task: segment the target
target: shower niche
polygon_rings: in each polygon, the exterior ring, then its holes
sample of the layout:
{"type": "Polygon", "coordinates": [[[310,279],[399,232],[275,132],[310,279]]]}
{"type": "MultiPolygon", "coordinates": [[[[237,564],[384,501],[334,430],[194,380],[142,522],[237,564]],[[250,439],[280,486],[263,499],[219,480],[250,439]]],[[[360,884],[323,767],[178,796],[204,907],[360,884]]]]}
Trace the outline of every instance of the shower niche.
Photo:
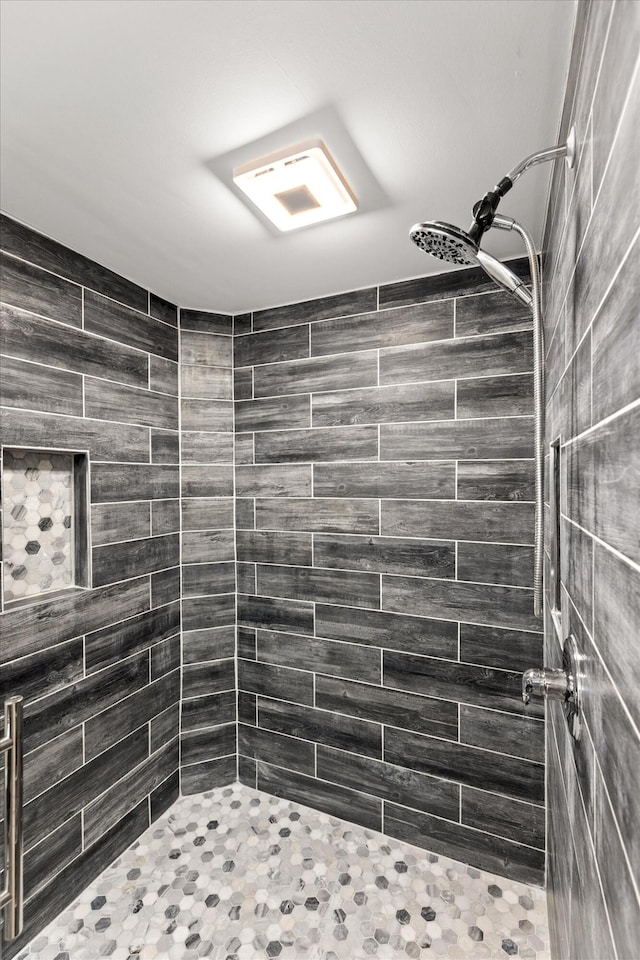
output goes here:
{"type": "Polygon", "coordinates": [[[89,535],[89,458],[86,452],[57,449],[38,449],[3,447],[2,452],[1,495],[2,503],[2,596],[4,605],[22,603],[74,588],[87,588],[91,586],[89,535]]]}

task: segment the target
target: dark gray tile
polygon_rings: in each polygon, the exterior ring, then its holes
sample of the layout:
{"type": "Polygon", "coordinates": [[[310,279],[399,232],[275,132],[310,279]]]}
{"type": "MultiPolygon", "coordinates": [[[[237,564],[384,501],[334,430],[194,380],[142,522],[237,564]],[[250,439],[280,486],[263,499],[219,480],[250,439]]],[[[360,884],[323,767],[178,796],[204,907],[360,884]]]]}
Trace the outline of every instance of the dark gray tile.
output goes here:
{"type": "Polygon", "coordinates": [[[153,463],[178,464],[180,460],[180,437],[177,430],[168,431],[152,428],[150,432],[151,434],[151,458],[153,463]]]}
{"type": "Polygon", "coordinates": [[[95,759],[25,806],[24,815],[25,850],[27,850],[75,814],[104,790],[105,784],[113,783],[139,765],[148,755],[148,731],[143,728],[95,759]]]}
{"type": "Polygon", "coordinates": [[[376,573],[371,573],[303,567],[279,566],[268,564],[259,564],[257,571],[257,592],[265,596],[280,597],[317,602],[349,603],[355,607],[380,608],[380,576],[376,573]]]}
{"type": "MultiPolygon", "coordinates": [[[[84,326],[87,331],[137,349],[176,361],[178,357],[178,338],[176,329],[171,326],[89,290],[85,290],[84,303],[84,326]]],[[[145,314],[147,308],[145,295],[145,314]]]]}
{"type": "Polygon", "coordinates": [[[184,464],[181,469],[182,497],[200,497],[211,498],[223,496],[233,496],[233,465],[198,465],[184,464]]]}
{"type": "Polygon", "coordinates": [[[18,692],[27,702],[43,696],[49,696],[84,676],[83,660],[83,645],[80,637],[3,665],[0,680],[0,698],[4,699],[18,692]]]}
{"type": "Polygon", "coordinates": [[[138,502],[133,506],[129,503],[103,503],[93,504],[91,508],[91,539],[94,546],[114,542],[121,542],[132,538],[147,537],[151,535],[150,520],[150,503],[138,502]]]}
{"type": "Polygon", "coordinates": [[[81,814],[79,813],[55,830],[36,846],[30,850],[24,864],[23,888],[25,899],[30,899],[44,886],[49,883],[54,875],[64,868],[83,851],[81,814]]]}
{"type": "Polygon", "coordinates": [[[323,532],[379,534],[378,504],[374,501],[363,500],[305,499],[282,499],[264,499],[256,501],[256,525],[257,529],[280,530],[285,531],[290,530],[323,532]]]}
{"type": "Polygon", "coordinates": [[[116,584],[94,590],[62,595],[52,599],[6,611],[0,620],[0,662],[5,663],[17,657],[26,656],[83,634],[141,613],[149,608],[149,579],[144,577],[135,580],[116,584]]]}
{"type": "Polygon", "coordinates": [[[261,464],[236,466],[235,472],[236,496],[241,497],[310,497],[312,492],[312,466],[305,464],[261,464]]]}
{"type": "Polygon", "coordinates": [[[526,707],[522,704],[520,675],[502,670],[385,650],[384,659],[383,684],[394,689],[502,711],[523,716],[544,717],[544,706],[537,704],[526,707]]]}
{"type": "Polygon", "coordinates": [[[251,725],[255,726],[257,722],[257,696],[253,694],[242,692],[238,692],[238,716],[239,722],[247,725],[251,725]]]}
{"type": "Polygon", "coordinates": [[[253,452],[254,434],[239,434],[235,435],[235,464],[249,464],[253,463],[253,452]]]}
{"type": "Polygon", "coordinates": [[[4,254],[0,256],[0,271],[2,287],[2,301],[22,309],[77,327],[82,327],[82,287],[42,270],[32,264],[4,254]]]}
{"type": "Polygon", "coordinates": [[[310,400],[309,395],[295,395],[257,400],[248,400],[235,402],[235,418],[236,430],[249,432],[254,431],[279,430],[297,427],[311,427],[310,400]]]}
{"type": "Polygon", "coordinates": [[[294,360],[309,357],[309,327],[305,325],[296,326],[239,336],[234,337],[234,363],[240,367],[281,361],[294,360]]]}
{"type": "Polygon", "coordinates": [[[227,626],[188,631],[184,632],[182,636],[183,650],[183,663],[188,664],[235,657],[235,626],[231,624],[227,626]]]}
{"type": "Polygon", "coordinates": [[[179,734],[180,724],[180,703],[179,699],[162,712],[151,718],[149,722],[150,746],[151,753],[155,752],[167,744],[175,740],[179,734]]]}
{"type": "Polygon", "coordinates": [[[72,728],[53,740],[49,741],[39,748],[24,755],[23,799],[26,804],[45,789],[50,788],[83,765],[83,734],[82,725],[72,728]]]}
{"type": "MultiPolygon", "coordinates": [[[[439,300],[449,297],[457,297],[495,289],[494,285],[482,268],[472,267],[443,272],[439,274],[382,285],[379,289],[379,302],[380,308],[439,300]]],[[[528,276],[528,261],[523,257],[505,261],[511,270],[519,276],[528,276]]]]}
{"type": "Polygon", "coordinates": [[[233,331],[233,319],[231,315],[180,308],[180,331],[186,331],[187,330],[196,332],[231,335],[233,331]]]}
{"type": "Polygon", "coordinates": [[[460,500],[503,500],[510,501],[519,500],[532,501],[534,497],[534,465],[532,460],[480,461],[463,461],[458,463],[457,480],[457,495],[460,500]]]}
{"type": "Polygon", "coordinates": [[[229,433],[195,432],[183,432],[181,434],[181,455],[183,464],[206,463],[233,463],[233,435],[229,433]]]}
{"type": "Polygon", "coordinates": [[[41,363],[75,373],[101,377],[136,386],[146,387],[148,380],[148,358],[146,354],[123,345],[59,324],[55,324],[14,307],[2,305],[0,309],[0,331],[2,335],[3,350],[6,354],[23,360],[41,363]]]}
{"type": "Polygon", "coordinates": [[[533,419],[514,417],[509,419],[465,420],[403,424],[381,424],[380,429],[380,459],[385,460],[437,460],[520,459],[533,457],[533,419]]]}
{"type": "Polygon", "coordinates": [[[151,662],[151,681],[156,680],[168,674],[177,669],[181,666],[181,649],[180,636],[178,634],[168,639],[155,644],[150,648],[151,662]]]}
{"type": "Polygon", "coordinates": [[[200,793],[230,784],[235,781],[237,771],[236,754],[230,756],[206,762],[186,765],[181,770],[181,780],[182,794],[186,796],[200,793]]]}
{"type": "Polygon", "coordinates": [[[238,734],[238,747],[240,755],[257,760],[272,763],[288,769],[313,776],[315,768],[315,748],[312,743],[252,726],[240,724],[238,734]]]}
{"type": "Polygon", "coordinates": [[[640,356],[635,339],[637,335],[637,295],[640,288],[640,238],[633,246],[619,274],[608,293],[595,318],[592,330],[593,370],[593,419],[596,423],[636,399],[640,393],[640,356]]]}
{"type": "Polygon", "coordinates": [[[449,499],[455,497],[455,466],[453,462],[382,463],[370,462],[364,467],[359,464],[340,463],[327,465],[313,464],[313,487],[315,497],[347,498],[351,497],[392,498],[449,499]]]}
{"type": "Polygon", "coordinates": [[[490,667],[518,672],[522,672],[530,667],[541,667],[543,663],[543,643],[541,633],[536,633],[510,630],[492,626],[483,626],[476,624],[460,623],[460,660],[490,667]]]}
{"type": "Polygon", "coordinates": [[[233,433],[233,403],[229,400],[205,400],[181,398],[181,430],[186,431],[210,431],[218,433],[226,432],[233,433]]]}
{"type": "Polygon", "coordinates": [[[82,377],[78,375],[37,364],[20,361],[3,356],[1,362],[2,376],[0,382],[0,402],[3,406],[21,408],[81,417],[83,413],[82,390],[82,377]]]}
{"type": "MultiPolygon", "coordinates": [[[[532,325],[531,310],[508,293],[501,290],[482,294],[459,297],[456,301],[456,337],[465,337],[480,335],[488,335],[530,329],[532,325]]],[[[524,265],[525,275],[529,272],[524,265]]]]}
{"type": "Polygon", "coordinates": [[[532,368],[532,338],[529,331],[504,334],[499,334],[489,337],[475,337],[444,341],[422,345],[409,345],[383,349],[380,353],[380,382],[385,384],[472,377],[492,377],[530,372],[532,368]]]}
{"type": "Polygon", "coordinates": [[[314,635],[314,611],[313,604],[307,602],[240,595],[238,599],[238,623],[243,626],[280,630],[299,634],[314,635]]]}
{"type": "Polygon", "coordinates": [[[372,610],[362,610],[351,607],[317,604],[316,609],[316,632],[319,636],[412,653],[427,654],[437,657],[456,658],[458,646],[458,629],[455,623],[443,620],[431,620],[413,615],[404,615],[372,610]]]}
{"type": "Polygon", "coordinates": [[[258,719],[260,727],[343,749],[366,756],[381,758],[382,752],[381,729],[380,725],[298,704],[268,699],[261,696],[258,700],[258,719]]]}
{"type": "Polygon", "coordinates": [[[236,497],[235,502],[235,522],[236,530],[248,529],[251,530],[255,529],[255,501],[252,499],[245,499],[236,497]]]}
{"type": "Polygon", "coordinates": [[[146,291],[115,273],[53,240],[2,214],[2,246],[9,253],[78,284],[89,287],[139,310],[147,311],[148,295],[146,291]]]}
{"type": "Polygon", "coordinates": [[[183,597],[190,597],[235,592],[235,564],[231,562],[223,562],[221,563],[208,563],[184,564],[182,573],[183,597]]]}
{"type": "Polygon", "coordinates": [[[214,662],[194,665],[188,665],[183,668],[183,695],[185,699],[196,697],[208,696],[235,689],[235,676],[234,661],[230,659],[214,662]]]}
{"type": "Polygon", "coordinates": [[[353,387],[368,387],[377,385],[378,364],[377,351],[366,351],[355,355],[349,354],[276,363],[254,368],[254,397],[265,397],[344,388],[346,381],[353,387]]]}
{"type": "Polygon", "coordinates": [[[285,564],[293,564],[297,566],[310,566],[312,562],[312,538],[310,533],[292,533],[272,531],[260,531],[238,530],[236,534],[237,561],[244,562],[285,564]]]}
{"type": "Polygon", "coordinates": [[[152,645],[180,633],[180,605],[178,601],[166,606],[151,610],[121,623],[87,634],[85,638],[85,660],[87,673],[91,673],[122,661],[133,654],[147,649],[152,645]]]}
{"type": "Polygon", "coordinates": [[[378,797],[388,802],[401,802],[405,805],[449,819],[458,819],[460,786],[384,762],[364,757],[323,745],[318,745],[317,774],[322,779],[378,797]]]}
{"type": "Polygon", "coordinates": [[[181,739],[181,764],[186,765],[219,759],[236,753],[236,729],[235,722],[204,730],[199,730],[183,732],[181,739]]]}
{"type": "Polygon", "coordinates": [[[313,534],[314,566],[347,570],[355,570],[416,575],[429,577],[446,578],[455,576],[455,544],[451,542],[383,537],[368,537],[331,534],[313,534]]]}
{"type": "Polygon", "coordinates": [[[189,598],[183,600],[182,604],[183,630],[197,630],[227,626],[235,624],[235,593],[207,597],[189,598]]]}
{"type": "Polygon", "coordinates": [[[149,294],[149,312],[152,317],[161,320],[174,326],[177,326],[178,320],[178,309],[174,304],[160,297],[153,293],[149,294]]]}
{"type": "Polygon", "coordinates": [[[496,750],[500,752],[530,760],[543,764],[545,752],[544,741],[544,723],[532,718],[518,717],[502,712],[461,704],[460,709],[460,742],[490,750],[496,750]]]}
{"type": "Polygon", "coordinates": [[[249,693],[260,694],[277,697],[283,700],[309,705],[313,704],[314,688],[313,675],[309,672],[280,666],[275,664],[259,663],[252,660],[238,660],[238,689],[249,693]]]}
{"type": "Polygon", "coordinates": [[[530,544],[533,539],[534,514],[533,505],[526,503],[482,503],[451,501],[383,501],[381,507],[381,531],[384,536],[424,537],[492,542],[530,544]]]}
{"type": "Polygon", "coordinates": [[[182,531],[189,531],[233,528],[234,506],[232,498],[199,498],[189,499],[183,497],[181,501],[182,511],[182,531]]]}
{"type": "Polygon", "coordinates": [[[385,731],[384,750],[384,759],[389,762],[408,767],[417,771],[459,782],[464,785],[478,787],[505,796],[540,804],[544,802],[544,766],[493,752],[484,751],[465,745],[388,727],[385,731]]]}
{"type": "Polygon", "coordinates": [[[183,365],[189,365],[193,364],[211,367],[231,367],[233,360],[233,341],[231,337],[193,331],[180,330],[180,360],[183,365]]]}
{"type": "Polygon", "coordinates": [[[183,732],[235,722],[236,716],[236,693],[234,689],[219,694],[207,695],[191,699],[182,700],[181,723],[181,728],[183,732]]]}
{"type": "Polygon", "coordinates": [[[277,462],[288,463],[318,461],[378,460],[378,428],[372,424],[340,427],[275,431],[256,434],[254,442],[256,463],[270,463],[277,462]]]}
{"type": "Polygon", "coordinates": [[[151,793],[150,800],[151,822],[153,822],[170,808],[173,803],[178,799],[179,793],[179,772],[175,771],[161,784],[151,793]]]}
{"type": "Polygon", "coordinates": [[[180,567],[178,567],[152,574],[151,578],[151,584],[152,606],[155,607],[164,605],[180,598],[180,567]]]}
{"type": "Polygon", "coordinates": [[[462,419],[469,418],[523,416],[531,415],[533,411],[533,378],[528,373],[519,375],[469,379],[458,381],[456,389],[456,404],[457,416],[462,419]]]}
{"type": "Polygon", "coordinates": [[[253,330],[260,331],[334,317],[349,316],[376,309],[376,288],[368,288],[345,293],[253,312],[253,330]]]}
{"type": "Polygon", "coordinates": [[[539,886],[543,884],[545,863],[544,852],[533,848],[475,830],[464,825],[437,818],[429,814],[414,811],[388,803],[385,807],[384,831],[391,836],[428,850],[514,880],[539,886]]]}
{"type": "Polygon", "coordinates": [[[383,575],[382,584],[382,608],[392,612],[402,612],[408,608],[421,616],[440,619],[461,620],[525,630],[537,630],[540,622],[533,616],[533,591],[521,588],[451,581],[443,581],[383,575]]]}
{"type": "MultiPolygon", "coordinates": [[[[458,739],[458,705],[452,702],[381,687],[377,688],[365,683],[319,675],[316,679],[316,706],[337,714],[346,714],[361,719],[406,729],[454,741],[458,739]]],[[[375,650],[376,661],[378,656],[375,650]]]]}
{"type": "Polygon", "coordinates": [[[461,817],[462,823],[470,827],[543,850],[545,849],[545,806],[534,805],[470,787],[462,786],[461,817]]]}
{"type": "Polygon", "coordinates": [[[380,656],[369,648],[360,645],[272,631],[257,630],[257,655],[252,658],[263,662],[331,675],[364,680],[377,685],[381,682],[380,656]]]}
{"type": "Polygon", "coordinates": [[[365,314],[356,317],[337,319],[311,324],[311,355],[316,356],[387,347],[403,344],[440,340],[453,337],[454,325],[454,311],[453,300],[442,300],[436,302],[365,314]]]}
{"type": "Polygon", "coordinates": [[[244,659],[256,659],[256,629],[239,626],[237,629],[237,648],[238,656],[244,659]]]}
{"type": "Polygon", "coordinates": [[[173,499],[179,496],[179,473],[177,465],[164,465],[105,463],[93,463],[91,474],[91,491],[92,503],[121,501],[125,496],[128,501],[162,499],[173,499]]]}
{"type": "Polygon", "coordinates": [[[249,400],[253,398],[253,371],[250,367],[243,369],[235,369],[233,378],[234,382],[233,396],[236,401],[249,400]]]}
{"type": "Polygon", "coordinates": [[[223,530],[189,531],[182,533],[182,560],[183,564],[208,563],[217,563],[235,560],[233,530],[223,529],[223,530]]]}
{"type": "Polygon", "coordinates": [[[450,419],[455,416],[455,385],[453,380],[429,383],[384,387],[374,387],[357,390],[347,389],[313,396],[313,427],[370,423],[450,419]]]}
{"type": "Polygon", "coordinates": [[[234,315],[233,320],[233,325],[234,335],[239,336],[253,331],[252,312],[234,315]]]}
{"type": "Polygon", "coordinates": [[[457,570],[457,578],[461,580],[529,587],[533,586],[533,548],[528,546],[518,546],[511,544],[489,543],[485,542],[479,543],[461,541],[458,545],[457,570]]]}
{"type": "Polygon", "coordinates": [[[123,817],[138,805],[157,787],[162,783],[177,769],[179,762],[178,743],[176,739],[146,761],[138,768],[130,773],[85,808],[83,812],[83,833],[85,846],[93,843],[123,817]]]}
{"type": "Polygon", "coordinates": [[[155,572],[162,569],[176,566],[180,561],[180,543],[178,534],[160,536],[97,547],[93,549],[92,566],[93,586],[102,586],[128,578],[155,572]]]}
{"type": "Polygon", "coordinates": [[[178,396],[179,388],[179,364],[176,362],[152,355],[149,355],[149,389],[174,396],[178,396]]]}
{"type": "Polygon", "coordinates": [[[239,562],[236,564],[237,578],[237,589],[239,593],[253,595],[257,593],[256,584],[256,563],[239,562]]]}
{"type": "Polygon", "coordinates": [[[153,537],[177,532],[180,530],[180,501],[177,499],[173,500],[156,500],[151,502],[152,528],[153,537]]]}
{"type": "Polygon", "coordinates": [[[178,400],[164,394],[85,377],[85,410],[87,416],[100,420],[112,420],[174,430],[178,427],[178,400]]]}
{"type": "Polygon", "coordinates": [[[231,401],[233,397],[232,373],[230,367],[189,365],[181,364],[181,381],[182,397],[196,399],[211,399],[231,401]]]}

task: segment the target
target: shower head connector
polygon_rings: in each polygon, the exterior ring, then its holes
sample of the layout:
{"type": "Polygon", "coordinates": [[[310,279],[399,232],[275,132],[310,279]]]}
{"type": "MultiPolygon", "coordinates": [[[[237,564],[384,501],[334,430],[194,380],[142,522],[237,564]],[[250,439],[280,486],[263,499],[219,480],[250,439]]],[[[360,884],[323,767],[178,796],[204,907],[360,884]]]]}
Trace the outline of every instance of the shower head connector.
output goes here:
{"type": "Polygon", "coordinates": [[[415,224],[411,229],[409,236],[412,241],[425,252],[444,261],[459,265],[477,265],[478,246],[468,233],[456,226],[445,222],[435,221],[429,221],[415,224]]]}

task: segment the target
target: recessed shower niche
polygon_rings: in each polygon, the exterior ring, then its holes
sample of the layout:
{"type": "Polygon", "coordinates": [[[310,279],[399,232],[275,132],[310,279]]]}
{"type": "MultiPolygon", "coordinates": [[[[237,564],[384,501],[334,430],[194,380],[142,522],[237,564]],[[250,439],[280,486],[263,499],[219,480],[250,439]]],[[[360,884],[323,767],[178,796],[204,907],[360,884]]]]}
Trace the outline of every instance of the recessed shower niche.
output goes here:
{"type": "Polygon", "coordinates": [[[89,464],[87,453],[67,450],[4,448],[2,452],[2,593],[4,604],[35,599],[42,595],[75,587],[90,587],[88,482],[89,464]]]}

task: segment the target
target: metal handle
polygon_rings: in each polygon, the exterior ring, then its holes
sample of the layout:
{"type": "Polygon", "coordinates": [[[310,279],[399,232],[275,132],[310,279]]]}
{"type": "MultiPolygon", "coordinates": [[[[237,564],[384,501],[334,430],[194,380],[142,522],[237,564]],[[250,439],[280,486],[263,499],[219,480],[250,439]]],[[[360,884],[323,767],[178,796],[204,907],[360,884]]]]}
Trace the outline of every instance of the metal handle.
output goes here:
{"type": "Polygon", "coordinates": [[[581,736],[582,689],[582,674],[580,666],[582,659],[574,635],[569,635],[565,640],[563,647],[563,668],[532,668],[525,671],[522,677],[522,698],[525,705],[529,705],[532,696],[553,700],[561,701],[567,722],[572,736],[578,741],[581,736]]]}
{"type": "Polygon", "coordinates": [[[5,815],[4,832],[6,885],[0,893],[0,909],[4,909],[5,928],[4,933],[5,939],[12,940],[18,937],[23,927],[23,838],[22,815],[22,722],[23,697],[16,696],[8,699],[4,705],[4,736],[0,741],[0,753],[5,753],[5,815]]]}

